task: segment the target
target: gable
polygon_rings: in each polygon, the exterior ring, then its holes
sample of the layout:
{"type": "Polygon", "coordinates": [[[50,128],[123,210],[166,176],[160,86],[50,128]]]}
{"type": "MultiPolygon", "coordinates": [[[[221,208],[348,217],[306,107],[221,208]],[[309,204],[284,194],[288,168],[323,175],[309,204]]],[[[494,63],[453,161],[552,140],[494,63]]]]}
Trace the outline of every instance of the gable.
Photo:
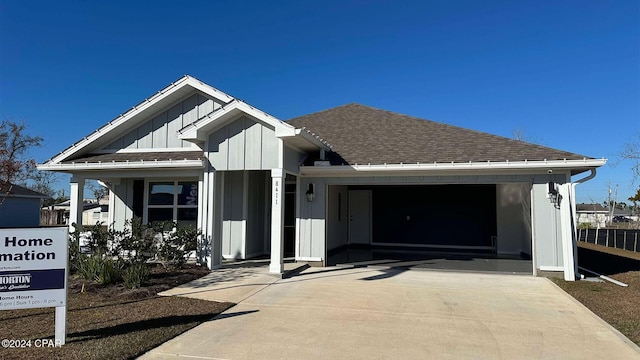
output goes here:
{"type": "Polygon", "coordinates": [[[261,170],[277,168],[279,159],[278,142],[274,127],[270,126],[247,115],[243,115],[211,133],[208,138],[209,161],[216,170],[261,170]]]}
{"type": "Polygon", "coordinates": [[[178,131],[186,126],[211,113],[222,105],[220,102],[200,92],[196,92],[167,107],[146,119],[141,120],[141,124],[123,135],[118,137],[107,145],[96,152],[111,152],[126,149],[126,150],[145,149],[165,149],[190,148],[194,145],[187,141],[178,138],[178,131]]]}
{"type": "Polygon", "coordinates": [[[85,156],[100,153],[112,153],[118,151],[134,151],[144,149],[158,149],[155,151],[167,151],[166,148],[178,150],[182,148],[188,151],[197,149],[192,147],[186,148],[184,144],[169,136],[179,124],[196,122],[198,117],[209,110],[214,111],[219,105],[231,102],[234,98],[188,75],[187,74],[107,123],[82,139],[71,145],[38,167],[43,170],[60,170],[60,164],[85,156]],[[185,106],[183,102],[196,94],[207,100],[195,97],[196,111],[188,99],[185,106]],[[177,104],[181,104],[181,108],[174,108],[177,104]],[[169,147],[179,144],[178,148],[169,147]]]}

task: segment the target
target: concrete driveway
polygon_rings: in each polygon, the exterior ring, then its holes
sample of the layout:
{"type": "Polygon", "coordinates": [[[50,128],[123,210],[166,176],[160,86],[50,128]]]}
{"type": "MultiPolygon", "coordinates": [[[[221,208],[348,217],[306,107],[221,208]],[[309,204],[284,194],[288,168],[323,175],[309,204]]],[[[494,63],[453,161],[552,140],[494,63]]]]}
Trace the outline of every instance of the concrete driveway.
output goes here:
{"type": "Polygon", "coordinates": [[[145,354],[142,359],[174,359],[181,357],[204,359],[571,359],[640,359],[640,349],[544,277],[459,273],[411,270],[356,268],[311,268],[292,278],[281,280],[268,275],[265,268],[225,269],[190,285],[170,290],[174,294],[210,299],[240,302],[228,311],[145,354]]]}

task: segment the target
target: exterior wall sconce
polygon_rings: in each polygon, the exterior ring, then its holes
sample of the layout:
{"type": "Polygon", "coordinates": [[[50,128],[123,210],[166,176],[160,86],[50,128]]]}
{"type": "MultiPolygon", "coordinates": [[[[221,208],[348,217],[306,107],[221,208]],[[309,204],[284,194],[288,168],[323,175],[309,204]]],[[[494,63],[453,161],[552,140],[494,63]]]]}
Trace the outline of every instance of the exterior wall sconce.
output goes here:
{"type": "Polygon", "coordinates": [[[548,185],[548,190],[547,197],[550,201],[555,207],[559,208],[560,200],[561,198],[556,185],[554,182],[549,182],[548,185]]]}
{"type": "Polygon", "coordinates": [[[306,193],[305,192],[307,199],[308,202],[312,202],[314,199],[315,198],[314,185],[313,183],[310,183],[308,187],[308,189],[306,193]]]}

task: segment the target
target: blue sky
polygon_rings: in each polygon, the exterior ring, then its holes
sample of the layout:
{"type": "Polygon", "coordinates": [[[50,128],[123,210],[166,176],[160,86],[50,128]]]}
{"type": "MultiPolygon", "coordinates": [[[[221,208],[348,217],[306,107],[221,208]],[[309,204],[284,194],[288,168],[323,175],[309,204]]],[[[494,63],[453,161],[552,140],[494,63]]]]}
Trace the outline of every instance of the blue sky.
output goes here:
{"type": "MultiPolygon", "coordinates": [[[[274,1],[20,1],[0,0],[0,119],[24,120],[31,134],[44,136],[45,144],[31,155],[42,162],[187,73],[284,120],[289,118],[353,102],[509,137],[519,128],[534,142],[584,155],[611,159],[594,180],[578,186],[578,202],[603,201],[607,195],[607,182],[619,185],[618,198],[624,200],[633,194],[629,162],[615,165],[617,152],[640,130],[640,1],[596,1],[274,1]]],[[[59,186],[69,188],[64,180],[59,186]]]]}

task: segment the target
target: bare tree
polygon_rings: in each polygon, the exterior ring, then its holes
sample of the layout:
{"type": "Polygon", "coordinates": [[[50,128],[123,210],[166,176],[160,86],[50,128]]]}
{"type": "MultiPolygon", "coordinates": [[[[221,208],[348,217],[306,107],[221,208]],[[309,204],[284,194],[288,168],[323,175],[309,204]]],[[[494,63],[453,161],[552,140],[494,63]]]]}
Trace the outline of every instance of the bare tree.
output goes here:
{"type": "Polygon", "coordinates": [[[98,201],[106,197],[108,193],[108,189],[105,187],[101,185],[96,181],[89,181],[87,184],[87,188],[92,192],[96,201],[98,201]]]}
{"type": "Polygon", "coordinates": [[[0,180],[9,183],[24,183],[36,170],[35,166],[36,164],[35,160],[28,158],[27,154],[29,149],[35,147],[40,146],[43,140],[40,136],[29,136],[24,133],[25,127],[23,123],[19,124],[8,120],[3,120],[0,124],[0,180]]]}
{"type": "Polygon", "coordinates": [[[620,159],[617,163],[624,161],[630,161],[634,184],[640,177],[640,130],[637,130],[630,141],[624,144],[622,149],[618,155],[620,159]]]}
{"type": "Polygon", "coordinates": [[[535,137],[529,135],[524,128],[515,128],[512,133],[513,137],[513,139],[524,142],[533,143],[540,143],[539,139],[535,137]]]}

